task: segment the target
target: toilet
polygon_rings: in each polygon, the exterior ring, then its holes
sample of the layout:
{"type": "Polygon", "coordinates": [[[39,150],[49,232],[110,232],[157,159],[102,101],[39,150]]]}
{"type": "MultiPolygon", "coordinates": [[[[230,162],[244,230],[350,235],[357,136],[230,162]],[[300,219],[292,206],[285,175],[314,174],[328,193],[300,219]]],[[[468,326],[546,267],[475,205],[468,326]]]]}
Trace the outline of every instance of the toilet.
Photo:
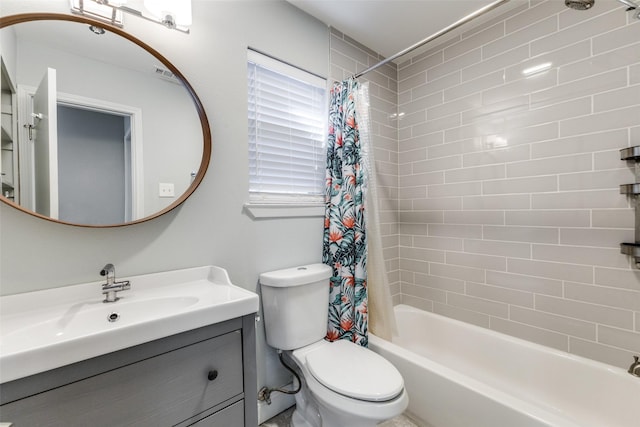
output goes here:
{"type": "Polygon", "coordinates": [[[328,318],[329,280],[333,270],[323,263],[302,266],[260,274],[260,282],[267,343],[272,347],[283,352],[283,357],[300,377],[301,389],[296,395],[296,407],[292,420],[293,427],[371,427],[400,414],[408,407],[408,396],[405,390],[402,376],[392,364],[373,351],[346,340],[325,341],[328,318]]]}

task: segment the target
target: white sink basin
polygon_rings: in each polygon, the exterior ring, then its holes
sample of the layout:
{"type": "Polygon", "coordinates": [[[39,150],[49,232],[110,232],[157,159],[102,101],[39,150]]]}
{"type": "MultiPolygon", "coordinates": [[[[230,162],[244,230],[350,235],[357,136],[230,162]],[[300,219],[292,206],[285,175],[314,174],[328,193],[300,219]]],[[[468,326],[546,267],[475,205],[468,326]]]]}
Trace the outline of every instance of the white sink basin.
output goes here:
{"type": "Polygon", "coordinates": [[[233,285],[224,269],[212,266],[194,268],[122,278],[131,281],[131,290],[118,292],[119,300],[113,303],[103,303],[104,297],[101,292],[101,282],[96,282],[15,295],[0,297],[0,383],[10,381],[167,336],[257,312],[258,308],[258,295],[233,285]]]}

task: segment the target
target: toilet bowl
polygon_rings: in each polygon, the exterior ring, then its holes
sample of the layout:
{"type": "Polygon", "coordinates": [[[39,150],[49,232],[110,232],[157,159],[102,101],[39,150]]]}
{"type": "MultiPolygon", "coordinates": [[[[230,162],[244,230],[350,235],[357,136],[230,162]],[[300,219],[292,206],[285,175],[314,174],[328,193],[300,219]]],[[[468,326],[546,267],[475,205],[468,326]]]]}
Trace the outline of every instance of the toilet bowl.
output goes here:
{"type": "Polygon", "coordinates": [[[333,269],[321,263],[260,274],[263,310],[267,342],[270,346],[283,351],[284,357],[300,378],[301,386],[300,392],[295,395],[297,405],[292,420],[293,427],[372,427],[381,422],[401,414],[408,406],[408,398],[402,377],[395,367],[381,356],[366,348],[346,340],[325,341],[328,315],[329,281],[333,269]]]}
{"type": "MultiPolygon", "coordinates": [[[[300,410],[301,414],[311,412],[304,406],[306,401],[311,400],[317,404],[316,409],[324,427],[370,427],[400,414],[408,407],[408,398],[401,375],[391,363],[374,352],[345,340],[330,342],[323,340],[287,353],[301,372],[306,385],[302,390],[307,396],[302,395],[300,404],[296,398],[297,407],[296,411],[300,410]]],[[[294,416],[293,427],[317,427],[310,423],[302,423],[298,417],[294,416]]]]}

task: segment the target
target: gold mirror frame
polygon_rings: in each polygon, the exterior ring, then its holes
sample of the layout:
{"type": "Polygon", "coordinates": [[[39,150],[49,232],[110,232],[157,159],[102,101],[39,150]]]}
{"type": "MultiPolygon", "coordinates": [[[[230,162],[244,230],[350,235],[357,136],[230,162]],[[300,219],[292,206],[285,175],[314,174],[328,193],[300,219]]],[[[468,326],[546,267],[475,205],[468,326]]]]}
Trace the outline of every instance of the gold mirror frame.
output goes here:
{"type": "Polygon", "coordinates": [[[200,184],[208,168],[211,155],[211,132],[209,122],[201,102],[193,88],[178,69],[168,60],[156,50],[140,40],[117,27],[98,21],[81,16],[52,13],[27,13],[0,17],[0,29],[13,25],[25,22],[51,20],[67,21],[102,27],[134,43],[155,57],[175,75],[192,98],[202,127],[203,147],[203,155],[198,171],[191,184],[182,195],[175,200],[171,205],[153,214],[137,220],[119,224],[96,225],[72,223],[51,218],[25,208],[1,195],[0,200],[11,207],[35,217],[56,223],[89,228],[112,228],[142,223],[161,216],[178,207],[193,193],[200,184]]]}

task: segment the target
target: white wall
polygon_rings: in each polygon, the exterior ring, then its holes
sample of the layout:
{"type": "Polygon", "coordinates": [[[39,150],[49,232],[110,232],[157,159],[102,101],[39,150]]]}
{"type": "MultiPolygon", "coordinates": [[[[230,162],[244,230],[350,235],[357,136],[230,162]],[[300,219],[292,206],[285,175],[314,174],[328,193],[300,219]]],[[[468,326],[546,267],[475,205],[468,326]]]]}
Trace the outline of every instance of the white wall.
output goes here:
{"type": "MultiPolygon", "coordinates": [[[[193,0],[194,23],[190,35],[172,32],[160,26],[128,17],[126,30],[156,48],[180,70],[198,93],[211,123],[213,144],[212,160],[208,172],[199,188],[181,207],[153,221],[132,226],[110,229],[90,229],[55,224],[26,215],[4,204],[0,205],[0,292],[9,294],[98,280],[98,272],[107,261],[115,264],[118,277],[210,264],[226,267],[233,282],[246,289],[256,290],[259,272],[321,260],[322,218],[253,221],[243,213],[248,187],[246,81],[246,47],[251,46],[322,75],[328,74],[329,35],[326,27],[283,1],[215,1],[193,0]]],[[[258,386],[282,384],[290,376],[274,368],[278,363],[272,351],[266,348],[260,323],[258,341],[258,386]]],[[[68,1],[51,1],[2,0],[2,15],[32,10],[68,12],[68,1]]]]}
{"type": "Polygon", "coordinates": [[[14,31],[2,31],[0,34],[0,54],[2,57],[10,77],[14,83],[15,82],[17,62],[17,43],[15,33],[14,31]]]}

